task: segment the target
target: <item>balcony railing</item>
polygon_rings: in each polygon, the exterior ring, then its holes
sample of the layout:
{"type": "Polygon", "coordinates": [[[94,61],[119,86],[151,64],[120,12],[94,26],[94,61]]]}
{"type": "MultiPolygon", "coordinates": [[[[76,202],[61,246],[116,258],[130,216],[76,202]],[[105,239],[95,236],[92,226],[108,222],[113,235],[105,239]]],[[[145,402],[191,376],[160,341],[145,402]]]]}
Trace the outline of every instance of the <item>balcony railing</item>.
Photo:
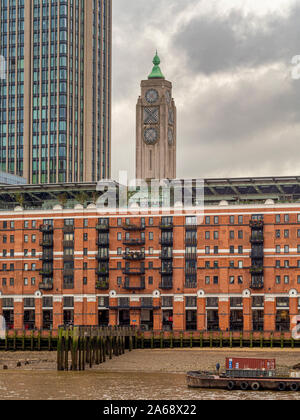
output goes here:
{"type": "Polygon", "coordinates": [[[109,290],[109,282],[107,281],[98,281],[97,283],[96,281],[96,286],[94,287],[98,290],[109,290]]]}
{"type": "Polygon", "coordinates": [[[255,290],[259,290],[264,288],[264,282],[263,278],[257,278],[259,279],[252,278],[250,286],[251,289],[255,290]]]}
{"type": "Polygon", "coordinates": [[[192,282],[190,281],[186,281],[184,287],[187,289],[196,289],[197,287],[197,281],[192,282]]]}
{"type": "Polygon", "coordinates": [[[254,251],[252,250],[250,254],[251,258],[256,259],[260,259],[264,258],[264,253],[263,249],[262,251],[254,251]]]}
{"type": "Polygon", "coordinates": [[[131,223],[128,224],[126,223],[122,226],[125,231],[141,231],[145,230],[146,227],[144,223],[137,224],[131,223]]]}
{"type": "Polygon", "coordinates": [[[45,282],[41,282],[39,285],[39,289],[45,291],[49,291],[53,290],[53,281],[49,281],[45,282]]]}
{"type": "Polygon", "coordinates": [[[185,259],[188,260],[197,260],[197,253],[186,253],[185,255],[185,259]]]}
{"type": "Polygon", "coordinates": [[[159,286],[160,289],[164,290],[168,290],[173,289],[173,282],[172,278],[169,279],[163,278],[159,286]]]}
{"type": "Polygon", "coordinates": [[[123,270],[123,274],[128,275],[144,275],[145,273],[145,268],[126,268],[124,269],[123,270]]]}
{"type": "Polygon", "coordinates": [[[187,224],[186,222],[185,227],[187,230],[197,230],[198,226],[198,224],[196,223],[187,224]]]}
{"type": "Polygon", "coordinates": [[[72,225],[67,225],[63,227],[63,232],[66,233],[73,233],[74,231],[74,226],[72,225]]]}
{"type": "Polygon", "coordinates": [[[99,253],[96,255],[96,259],[99,261],[108,261],[109,259],[109,254],[103,254],[99,253]]]}
{"type": "Polygon", "coordinates": [[[123,254],[123,259],[131,261],[137,261],[144,260],[145,258],[145,254],[144,252],[140,252],[136,251],[137,252],[128,252],[123,254]]]}
{"type": "Polygon", "coordinates": [[[160,255],[160,259],[165,260],[169,260],[173,259],[173,251],[171,252],[161,252],[160,255]]]}
{"type": "Polygon", "coordinates": [[[264,225],[264,221],[262,220],[250,220],[249,224],[251,228],[256,229],[262,229],[264,225]]]}
{"type": "Polygon", "coordinates": [[[69,262],[74,260],[74,255],[63,255],[63,259],[64,261],[68,261],[69,262]]]}
{"type": "Polygon", "coordinates": [[[250,239],[250,242],[253,243],[263,243],[264,241],[264,237],[261,233],[260,235],[252,235],[250,239]]]}
{"type": "Polygon", "coordinates": [[[105,239],[97,239],[96,243],[98,247],[108,247],[109,245],[109,239],[107,238],[105,239]]]}
{"type": "Polygon", "coordinates": [[[96,275],[101,276],[105,276],[106,278],[109,274],[109,268],[100,268],[96,269],[96,275]]]}
{"type": "Polygon", "coordinates": [[[49,277],[53,276],[53,269],[42,269],[39,271],[39,275],[43,276],[44,277],[49,277]]]}
{"type": "Polygon", "coordinates": [[[173,222],[161,222],[159,226],[161,230],[173,230],[174,226],[173,222]]]}
{"type": "Polygon", "coordinates": [[[253,274],[259,274],[263,273],[264,269],[264,267],[262,266],[253,266],[251,267],[250,268],[250,273],[253,274]]]}
{"type": "Polygon", "coordinates": [[[74,274],[74,269],[70,268],[68,269],[63,269],[63,275],[66,276],[73,276],[74,274]]]}
{"type": "Polygon", "coordinates": [[[107,223],[98,223],[96,226],[96,230],[100,231],[105,232],[109,231],[109,224],[107,223]]]}
{"type": "Polygon", "coordinates": [[[45,233],[52,233],[54,229],[52,225],[45,224],[41,224],[43,225],[40,225],[39,230],[40,232],[45,233]]]}
{"type": "Polygon", "coordinates": [[[73,248],[74,246],[74,240],[64,240],[63,243],[63,247],[69,248],[73,248]]]}
{"type": "Polygon", "coordinates": [[[141,246],[145,245],[145,239],[141,239],[138,238],[134,239],[124,239],[123,244],[129,246],[141,246]]]}
{"type": "Polygon", "coordinates": [[[192,245],[190,246],[194,245],[197,245],[197,238],[185,238],[185,244],[188,245],[192,245]]]}
{"type": "Polygon", "coordinates": [[[161,268],[160,273],[163,276],[169,276],[173,274],[173,267],[167,267],[165,268],[161,268]]]}
{"type": "Polygon", "coordinates": [[[196,277],[197,273],[197,269],[196,267],[194,268],[186,268],[185,271],[185,275],[195,275],[196,277]]]}
{"type": "Polygon", "coordinates": [[[45,247],[53,247],[53,239],[42,239],[40,242],[40,246],[45,247]]]}
{"type": "Polygon", "coordinates": [[[131,279],[126,279],[123,287],[127,290],[144,290],[145,288],[145,279],[143,276],[140,280],[139,284],[132,284],[134,283],[129,280],[131,279]]]}
{"type": "Polygon", "coordinates": [[[54,255],[53,257],[53,253],[49,254],[45,254],[45,253],[38,259],[41,261],[53,261],[54,255]]]}
{"type": "Polygon", "coordinates": [[[160,242],[161,245],[166,245],[173,246],[173,237],[161,237],[159,242],[160,242]]]}

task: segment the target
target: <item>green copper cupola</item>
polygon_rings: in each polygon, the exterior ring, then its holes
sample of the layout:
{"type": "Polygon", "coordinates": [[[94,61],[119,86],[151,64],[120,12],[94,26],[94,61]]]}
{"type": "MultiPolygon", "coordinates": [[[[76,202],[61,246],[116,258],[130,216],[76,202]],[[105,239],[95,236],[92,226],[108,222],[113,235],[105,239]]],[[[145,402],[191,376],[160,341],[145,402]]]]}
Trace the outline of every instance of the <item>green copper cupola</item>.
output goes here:
{"type": "Polygon", "coordinates": [[[161,62],[156,50],[156,54],[153,60],[154,67],[153,68],[151,73],[148,77],[148,79],[165,79],[164,75],[163,75],[159,66],[161,62]]]}

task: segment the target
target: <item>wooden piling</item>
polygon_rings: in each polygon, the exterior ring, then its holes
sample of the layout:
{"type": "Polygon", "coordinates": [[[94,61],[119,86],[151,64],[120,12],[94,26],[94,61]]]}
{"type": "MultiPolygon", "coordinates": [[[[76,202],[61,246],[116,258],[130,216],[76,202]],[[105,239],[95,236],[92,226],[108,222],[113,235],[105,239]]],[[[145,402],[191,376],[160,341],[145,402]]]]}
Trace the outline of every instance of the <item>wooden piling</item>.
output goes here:
{"type": "MultiPolygon", "coordinates": [[[[133,340],[136,336],[136,331],[131,328],[125,328],[117,327],[113,328],[89,327],[76,327],[68,329],[59,328],[57,340],[57,369],[66,371],[70,369],[74,371],[84,371],[87,363],[91,369],[94,364],[98,365],[105,362],[107,355],[111,360],[113,356],[117,357],[125,353],[125,348],[126,344],[125,339],[128,338],[129,342],[129,350],[132,350],[137,341],[133,345],[133,340]],[[69,366],[69,351],[71,355],[71,363],[69,366]]],[[[144,335],[141,335],[142,345],[143,348],[144,335]]],[[[36,347],[40,348],[39,343],[36,347]]]]}
{"type": "Polygon", "coordinates": [[[61,328],[59,328],[58,332],[57,349],[57,367],[59,371],[61,371],[63,370],[62,363],[62,349],[63,351],[62,344],[62,332],[63,332],[61,328]]]}

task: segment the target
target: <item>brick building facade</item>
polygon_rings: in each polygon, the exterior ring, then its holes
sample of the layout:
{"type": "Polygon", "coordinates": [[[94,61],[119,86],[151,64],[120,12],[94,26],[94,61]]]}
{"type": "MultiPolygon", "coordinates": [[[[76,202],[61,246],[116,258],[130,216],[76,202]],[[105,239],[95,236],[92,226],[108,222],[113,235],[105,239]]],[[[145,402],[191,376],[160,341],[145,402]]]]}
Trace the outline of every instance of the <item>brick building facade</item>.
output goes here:
{"type": "Polygon", "coordinates": [[[21,210],[2,212],[0,217],[0,314],[4,315],[8,327],[18,329],[55,329],[62,324],[87,325],[135,325],[146,330],[203,331],[289,331],[294,327],[300,306],[300,203],[276,203],[270,202],[240,205],[222,202],[218,205],[206,205],[202,222],[190,214],[159,214],[131,215],[99,214],[94,204],[84,208],[80,204],[70,211],[57,206],[52,210],[21,210]]]}

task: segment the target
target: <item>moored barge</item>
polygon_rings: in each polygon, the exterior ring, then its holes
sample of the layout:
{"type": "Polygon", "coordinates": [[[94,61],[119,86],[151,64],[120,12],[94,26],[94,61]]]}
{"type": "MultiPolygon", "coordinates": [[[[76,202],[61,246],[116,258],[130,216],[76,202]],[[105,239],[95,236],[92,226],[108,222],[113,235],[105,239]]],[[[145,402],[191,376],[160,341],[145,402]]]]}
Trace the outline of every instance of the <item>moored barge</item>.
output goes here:
{"type": "Polygon", "coordinates": [[[238,359],[238,363],[233,359],[226,359],[226,371],[220,374],[215,372],[193,371],[187,373],[187,385],[192,388],[215,389],[232,390],[253,391],[265,390],[272,391],[290,391],[295,392],[300,391],[300,377],[291,377],[280,376],[275,369],[275,360],[255,359],[238,359]]]}

